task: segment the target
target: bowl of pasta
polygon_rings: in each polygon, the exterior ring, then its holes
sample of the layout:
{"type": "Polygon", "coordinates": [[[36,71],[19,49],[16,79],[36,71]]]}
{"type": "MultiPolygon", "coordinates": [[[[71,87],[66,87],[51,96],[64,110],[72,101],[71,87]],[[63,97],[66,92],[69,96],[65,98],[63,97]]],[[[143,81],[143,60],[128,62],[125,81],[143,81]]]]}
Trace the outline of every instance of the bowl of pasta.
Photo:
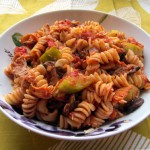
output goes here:
{"type": "Polygon", "coordinates": [[[61,10],[42,14],[28,18],[18,23],[11,27],[1,35],[0,42],[1,55],[0,56],[1,61],[0,68],[0,110],[9,118],[19,125],[32,131],[43,135],[49,137],[68,140],[88,140],[102,138],[114,135],[124,131],[138,124],[150,114],[149,108],[150,104],[149,97],[150,82],[148,78],[150,77],[150,70],[147,68],[150,63],[150,47],[149,43],[150,39],[149,35],[143,30],[135,25],[115,16],[96,11],[80,10],[61,10]]]}

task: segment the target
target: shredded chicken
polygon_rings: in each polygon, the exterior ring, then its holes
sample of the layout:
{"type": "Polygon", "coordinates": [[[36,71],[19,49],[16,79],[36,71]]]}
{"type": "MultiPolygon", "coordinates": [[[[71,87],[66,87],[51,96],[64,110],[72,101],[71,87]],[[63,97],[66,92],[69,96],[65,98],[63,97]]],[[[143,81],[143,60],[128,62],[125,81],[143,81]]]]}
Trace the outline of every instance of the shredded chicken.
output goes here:
{"type": "Polygon", "coordinates": [[[26,61],[24,57],[19,55],[15,55],[15,57],[14,57],[12,62],[11,65],[12,71],[14,75],[14,76],[19,77],[27,74],[27,73],[29,69],[27,65],[26,61]]]}

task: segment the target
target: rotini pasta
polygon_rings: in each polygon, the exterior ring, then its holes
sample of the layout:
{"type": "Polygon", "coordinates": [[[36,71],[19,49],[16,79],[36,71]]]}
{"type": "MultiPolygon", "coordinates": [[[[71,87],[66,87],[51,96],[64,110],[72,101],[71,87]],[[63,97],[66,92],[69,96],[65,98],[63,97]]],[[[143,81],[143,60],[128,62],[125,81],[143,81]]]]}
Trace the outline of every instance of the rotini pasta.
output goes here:
{"type": "Polygon", "coordinates": [[[122,75],[117,75],[112,77],[113,82],[115,86],[119,88],[122,87],[128,86],[129,84],[127,80],[127,74],[120,74],[122,75]]]}
{"type": "Polygon", "coordinates": [[[85,100],[90,103],[94,104],[96,102],[99,104],[101,102],[102,98],[98,96],[96,92],[93,90],[88,89],[84,89],[82,93],[82,99],[85,100]]]}
{"type": "Polygon", "coordinates": [[[118,62],[120,58],[116,50],[112,48],[108,50],[100,53],[96,53],[91,56],[87,59],[87,63],[90,64],[91,64],[96,61],[97,62],[99,62],[101,64],[106,64],[110,62],[115,62],[113,61],[118,62]]]}
{"type": "Polygon", "coordinates": [[[145,84],[149,85],[148,84],[149,82],[147,78],[144,74],[137,74],[135,73],[131,75],[128,75],[127,79],[129,82],[129,83],[134,85],[138,88],[141,89],[145,87],[145,84]]]}
{"type": "Polygon", "coordinates": [[[33,61],[34,60],[33,63],[37,63],[35,62],[34,61],[38,61],[40,57],[45,51],[48,45],[48,41],[51,41],[49,40],[54,39],[50,36],[46,36],[48,35],[44,36],[43,36],[39,38],[37,42],[31,50],[30,52],[30,56],[33,57],[33,61]]]}
{"type": "Polygon", "coordinates": [[[26,94],[25,92],[22,106],[22,108],[24,116],[28,117],[29,118],[33,118],[35,116],[37,105],[39,99],[31,94],[28,89],[27,91],[26,89],[26,94]]]}
{"type": "Polygon", "coordinates": [[[81,125],[86,119],[88,117],[92,114],[90,113],[95,110],[95,106],[92,104],[85,101],[83,101],[77,106],[78,107],[74,109],[74,111],[69,114],[69,117],[68,122],[72,127],[79,128],[81,125]]]}
{"type": "Polygon", "coordinates": [[[128,50],[128,51],[125,57],[127,62],[131,64],[134,64],[138,66],[143,67],[144,66],[142,62],[137,55],[136,56],[132,50],[128,50]]]}
{"type": "Polygon", "coordinates": [[[110,47],[108,43],[105,43],[103,39],[95,39],[92,41],[92,45],[98,49],[100,51],[105,51],[109,49],[110,47]]]}
{"type": "Polygon", "coordinates": [[[109,83],[114,81],[113,80],[112,78],[114,78],[110,75],[106,73],[103,73],[103,72],[100,74],[99,74],[96,72],[94,72],[94,76],[96,81],[101,81],[105,83],[109,83]]]}
{"type": "Polygon", "coordinates": [[[55,66],[56,67],[62,67],[67,64],[70,64],[73,60],[73,58],[72,53],[70,48],[66,47],[64,47],[64,48],[60,50],[61,54],[62,54],[61,58],[56,61],[55,66]]]}
{"type": "Polygon", "coordinates": [[[10,93],[5,96],[6,101],[10,104],[13,105],[18,105],[22,103],[24,96],[24,92],[21,87],[18,87],[16,88],[10,93]]]}
{"type": "Polygon", "coordinates": [[[111,83],[103,83],[102,81],[98,81],[95,85],[95,91],[97,95],[103,98],[103,101],[112,101],[113,96],[114,94],[113,90],[114,90],[112,86],[113,86],[113,85],[112,81],[111,83]]]}
{"type": "Polygon", "coordinates": [[[5,96],[6,101],[15,108],[19,106],[22,110],[25,117],[36,119],[52,125],[56,125],[63,129],[87,129],[87,127],[97,128],[99,127],[109,120],[114,120],[127,114],[126,107],[132,107],[126,104],[134,103],[135,99],[140,99],[141,90],[146,90],[150,89],[150,82],[144,73],[143,50],[143,45],[138,42],[133,38],[129,38],[125,36],[125,33],[115,30],[107,31],[98,22],[92,21],[88,21],[81,23],[78,21],[60,20],[55,22],[52,25],[46,24],[36,31],[22,36],[20,41],[23,46],[15,47],[14,51],[14,55],[10,64],[4,71],[6,75],[10,78],[13,90],[5,96]],[[138,52],[134,49],[138,48],[138,52]]]}
{"type": "Polygon", "coordinates": [[[113,104],[112,106],[111,102],[101,102],[97,109],[95,111],[94,115],[92,115],[88,118],[87,119],[84,124],[84,126],[93,126],[91,127],[96,128],[103,124],[105,121],[105,120],[109,118],[113,111],[113,104]]]}

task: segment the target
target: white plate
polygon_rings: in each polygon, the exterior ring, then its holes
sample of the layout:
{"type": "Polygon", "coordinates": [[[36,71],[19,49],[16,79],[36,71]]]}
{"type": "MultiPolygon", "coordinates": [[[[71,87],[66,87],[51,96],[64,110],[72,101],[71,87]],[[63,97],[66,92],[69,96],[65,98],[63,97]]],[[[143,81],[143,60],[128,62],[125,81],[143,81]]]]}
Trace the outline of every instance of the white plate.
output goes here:
{"type": "Polygon", "coordinates": [[[150,70],[148,65],[150,64],[150,39],[149,35],[140,28],[131,23],[124,20],[111,15],[106,16],[106,14],[101,12],[96,11],[80,10],[65,10],[61,11],[51,12],[31,17],[20,22],[10,28],[0,36],[0,48],[1,52],[0,59],[1,60],[0,67],[0,103],[1,107],[0,108],[5,115],[16,123],[30,130],[48,137],[70,140],[86,140],[93,139],[102,138],[114,135],[124,131],[138,124],[150,114],[150,108],[149,110],[150,102],[150,95],[149,90],[141,95],[145,101],[143,105],[138,109],[132,113],[126,116],[121,118],[101,127],[90,134],[87,134],[83,131],[75,132],[67,130],[60,130],[59,128],[48,125],[34,120],[30,120],[20,115],[13,110],[11,106],[6,103],[3,97],[7,93],[11,92],[12,88],[9,80],[4,73],[4,70],[8,65],[11,61],[10,56],[9,58],[8,54],[4,51],[7,50],[13,53],[14,44],[11,37],[16,31],[22,34],[26,34],[34,31],[41,27],[43,24],[48,23],[53,24],[57,20],[65,19],[76,20],[82,22],[90,20],[96,21],[100,21],[102,18],[106,17],[102,24],[106,30],[116,29],[125,32],[126,36],[132,36],[138,41],[144,44],[145,68],[145,72],[148,77],[150,77],[150,70]]]}

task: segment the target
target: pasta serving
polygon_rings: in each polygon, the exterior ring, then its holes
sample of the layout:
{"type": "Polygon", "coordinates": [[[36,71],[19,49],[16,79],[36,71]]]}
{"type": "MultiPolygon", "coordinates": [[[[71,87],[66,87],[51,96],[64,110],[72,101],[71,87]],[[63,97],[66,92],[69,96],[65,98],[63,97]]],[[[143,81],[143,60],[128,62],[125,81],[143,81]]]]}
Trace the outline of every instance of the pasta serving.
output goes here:
{"type": "Polygon", "coordinates": [[[5,70],[5,74],[12,80],[13,90],[5,96],[6,101],[15,108],[20,109],[20,113],[29,118],[34,118],[47,123],[58,126],[64,129],[83,129],[91,127],[96,128],[108,121],[114,120],[127,114],[132,112],[140,106],[145,101],[140,96],[142,91],[150,89],[150,82],[144,72],[144,59],[143,52],[144,46],[133,38],[131,37],[126,37],[125,33],[115,30],[107,31],[97,22],[91,21],[87,21],[83,23],[73,20],[60,20],[51,25],[46,24],[35,32],[24,35],[17,41],[21,44],[15,47],[13,57],[10,65],[5,70]],[[133,108],[133,103],[136,103],[133,108]]]}

